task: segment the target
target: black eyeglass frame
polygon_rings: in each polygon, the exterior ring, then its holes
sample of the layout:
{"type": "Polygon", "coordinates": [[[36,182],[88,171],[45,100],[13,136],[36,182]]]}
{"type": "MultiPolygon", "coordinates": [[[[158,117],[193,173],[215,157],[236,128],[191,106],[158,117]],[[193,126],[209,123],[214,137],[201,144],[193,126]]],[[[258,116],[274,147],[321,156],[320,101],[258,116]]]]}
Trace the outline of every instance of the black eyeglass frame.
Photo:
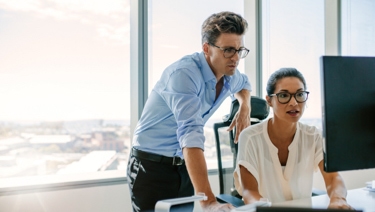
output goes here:
{"type": "Polygon", "coordinates": [[[246,57],[248,54],[250,50],[244,47],[240,47],[238,50],[232,47],[228,48],[225,48],[217,46],[211,43],[208,43],[208,44],[217,48],[218,48],[223,51],[223,55],[225,58],[229,58],[233,57],[236,53],[238,53],[241,59],[246,57]],[[225,55],[228,50],[234,50],[235,52],[231,55],[226,57],[225,55]],[[245,52],[243,56],[242,57],[239,53],[244,51],[245,52]]]}
{"type": "Polygon", "coordinates": [[[271,97],[276,96],[279,103],[284,104],[285,104],[289,103],[292,97],[294,97],[297,103],[303,103],[307,101],[308,100],[308,96],[310,92],[308,91],[299,91],[293,94],[286,92],[281,92],[274,94],[268,95],[271,97]],[[280,102],[279,95],[281,95],[282,94],[289,94],[290,96],[289,95],[289,100],[285,102],[280,102]],[[296,95],[300,93],[306,93],[306,99],[303,101],[301,101],[297,100],[296,95]]]}

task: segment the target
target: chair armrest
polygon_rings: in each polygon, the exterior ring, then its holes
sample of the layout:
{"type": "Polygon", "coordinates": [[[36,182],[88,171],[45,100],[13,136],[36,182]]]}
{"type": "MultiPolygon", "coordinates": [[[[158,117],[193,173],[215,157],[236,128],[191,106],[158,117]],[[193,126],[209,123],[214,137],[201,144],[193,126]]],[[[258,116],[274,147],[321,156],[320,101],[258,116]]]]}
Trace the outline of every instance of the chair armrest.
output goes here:
{"type": "Polygon", "coordinates": [[[312,196],[317,196],[326,194],[328,193],[324,190],[319,189],[315,188],[313,188],[312,191],[312,196]]]}
{"type": "Polygon", "coordinates": [[[235,207],[239,207],[244,205],[244,202],[240,199],[234,196],[227,194],[220,194],[216,196],[216,200],[217,198],[218,202],[225,203],[229,203],[233,205],[235,207]]]}
{"type": "MultiPolygon", "coordinates": [[[[258,201],[254,202],[250,204],[245,205],[231,210],[231,212],[254,212],[258,211],[258,207],[271,207],[272,204],[271,203],[267,198],[262,198],[258,201]]],[[[284,210],[287,211],[289,210],[284,210]]]]}

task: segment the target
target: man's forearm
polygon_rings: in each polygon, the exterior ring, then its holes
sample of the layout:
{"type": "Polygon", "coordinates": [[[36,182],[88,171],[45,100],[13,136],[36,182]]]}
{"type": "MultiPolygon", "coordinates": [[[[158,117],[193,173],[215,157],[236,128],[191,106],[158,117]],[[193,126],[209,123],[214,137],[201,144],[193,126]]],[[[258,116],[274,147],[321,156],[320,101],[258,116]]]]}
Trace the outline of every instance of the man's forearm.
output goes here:
{"type": "Polygon", "coordinates": [[[248,104],[248,106],[250,106],[251,96],[250,91],[246,89],[244,89],[234,94],[235,98],[239,101],[240,105],[243,105],[243,103],[248,104]]]}
{"type": "Polygon", "coordinates": [[[238,112],[242,115],[245,115],[250,117],[251,109],[251,94],[249,90],[244,89],[240,91],[239,92],[234,94],[234,95],[238,101],[240,105],[239,110],[238,112]]]}
{"type": "Polygon", "coordinates": [[[199,148],[184,148],[183,151],[184,157],[189,175],[193,185],[196,193],[201,192],[205,194],[208,198],[205,202],[209,203],[210,202],[216,201],[216,197],[214,195],[212,191],[209,183],[208,176],[207,167],[203,152],[203,150],[199,148]]]}
{"type": "Polygon", "coordinates": [[[250,91],[245,89],[244,89],[239,92],[235,94],[235,96],[239,102],[240,106],[237,113],[232,121],[232,122],[227,130],[229,131],[234,129],[235,126],[236,128],[236,132],[234,142],[237,143],[240,134],[242,130],[249,126],[250,126],[251,122],[250,120],[251,110],[251,98],[250,91]]]}

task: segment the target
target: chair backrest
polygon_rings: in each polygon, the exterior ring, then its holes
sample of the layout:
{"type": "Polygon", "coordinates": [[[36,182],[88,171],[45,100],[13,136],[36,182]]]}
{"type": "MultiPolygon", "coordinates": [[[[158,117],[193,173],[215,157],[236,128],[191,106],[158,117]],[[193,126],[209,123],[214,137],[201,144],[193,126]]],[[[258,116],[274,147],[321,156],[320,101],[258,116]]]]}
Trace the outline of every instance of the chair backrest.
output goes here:
{"type": "MultiPolygon", "coordinates": [[[[218,129],[222,127],[229,126],[233,119],[239,108],[239,104],[238,100],[234,100],[231,104],[230,113],[224,116],[223,117],[223,123],[215,123],[214,126],[217,153],[218,163],[218,168],[220,188],[220,193],[229,190],[225,188],[226,183],[224,183],[224,175],[225,173],[222,166],[222,162],[220,142],[219,136],[218,129]]],[[[256,124],[267,118],[269,114],[269,106],[265,100],[259,97],[251,96],[251,112],[250,116],[252,125],[256,124]]],[[[229,132],[229,140],[231,151],[233,155],[233,169],[235,168],[236,162],[238,145],[234,143],[234,139],[235,131],[233,130],[229,132]]],[[[232,195],[235,196],[237,195],[233,185],[233,181],[231,181],[232,188],[230,188],[232,195]]]]}
{"type": "MultiPolygon", "coordinates": [[[[258,123],[267,118],[269,114],[269,106],[265,100],[259,97],[255,96],[251,96],[251,112],[250,116],[251,120],[251,125],[257,124],[258,123]]],[[[223,117],[223,121],[231,123],[234,117],[237,112],[239,107],[239,103],[237,99],[236,99],[232,101],[231,106],[230,114],[227,115],[223,117]]],[[[233,156],[234,168],[235,166],[237,156],[238,144],[235,144],[234,141],[235,129],[229,132],[230,136],[230,144],[233,155],[233,156]]]]}
{"type": "MultiPolygon", "coordinates": [[[[259,121],[263,120],[268,117],[269,113],[269,106],[265,100],[259,97],[255,96],[251,96],[251,112],[250,117],[254,119],[258,119],[259,121]]],[[[234,99],[231,104],[230,113],[224,116],[223,119],[224,122],[231,122],[233,119],[238,110],[239,106],[239,103],[237,99],[234,99]]]]}

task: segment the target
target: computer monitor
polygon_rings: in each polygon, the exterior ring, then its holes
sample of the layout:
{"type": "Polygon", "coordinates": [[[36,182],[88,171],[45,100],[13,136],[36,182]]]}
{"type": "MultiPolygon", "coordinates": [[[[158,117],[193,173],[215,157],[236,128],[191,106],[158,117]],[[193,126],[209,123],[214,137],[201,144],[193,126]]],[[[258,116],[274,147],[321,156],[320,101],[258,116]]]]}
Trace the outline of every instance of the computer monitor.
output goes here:
{"type": "Polygon", "coordinates": [[[324,160],[324,168],[326,172],[353,170],[375,168],[375,57],[357,57],[335,56],[321,56],[322,102],[322,108],[323,134],[324,142],[323,146],[324,160]]]}

